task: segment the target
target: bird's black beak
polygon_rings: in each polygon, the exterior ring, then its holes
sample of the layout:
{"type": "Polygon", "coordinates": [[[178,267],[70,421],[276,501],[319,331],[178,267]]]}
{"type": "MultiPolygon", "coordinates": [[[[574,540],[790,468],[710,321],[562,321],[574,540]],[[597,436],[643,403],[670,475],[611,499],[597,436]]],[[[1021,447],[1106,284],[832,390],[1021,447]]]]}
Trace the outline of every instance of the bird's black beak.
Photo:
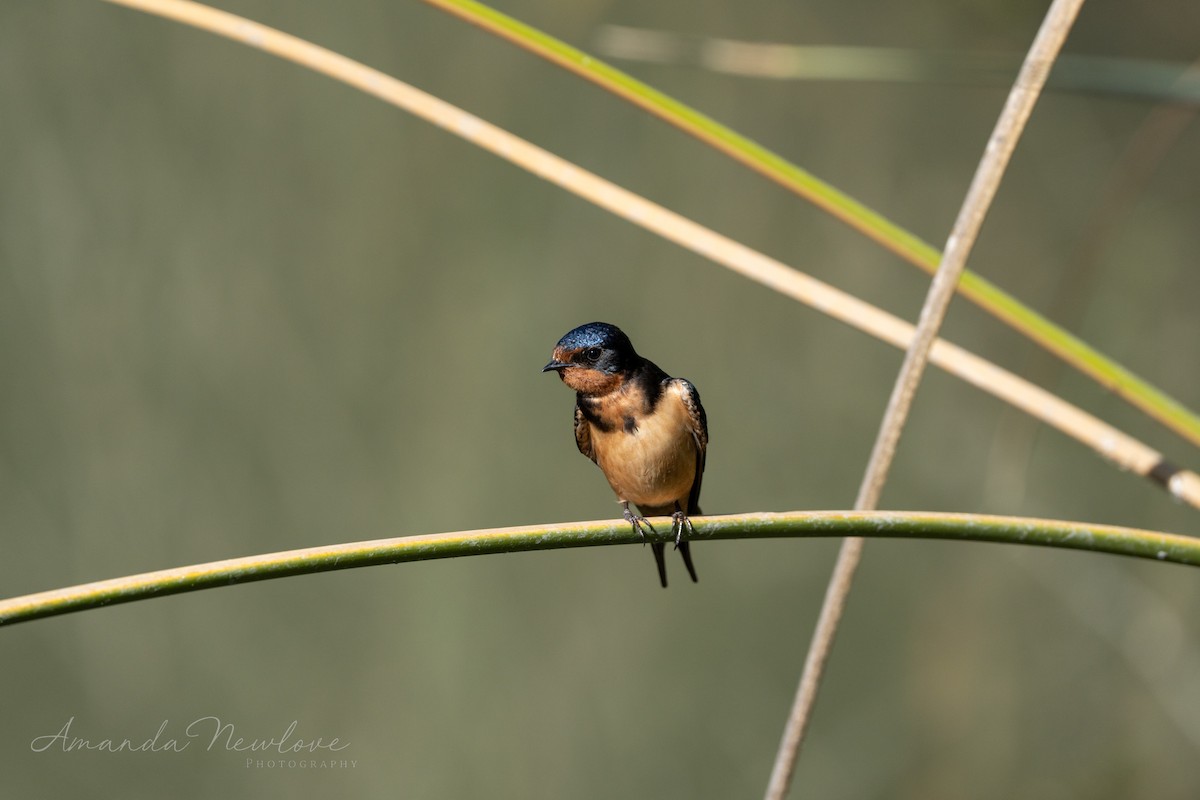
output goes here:
{"type": "Polygon", "coordinates": [[[568,363],[552,359],[546,366],[542,368],[541,372],[557,371],[572,366],[568,363]]]}

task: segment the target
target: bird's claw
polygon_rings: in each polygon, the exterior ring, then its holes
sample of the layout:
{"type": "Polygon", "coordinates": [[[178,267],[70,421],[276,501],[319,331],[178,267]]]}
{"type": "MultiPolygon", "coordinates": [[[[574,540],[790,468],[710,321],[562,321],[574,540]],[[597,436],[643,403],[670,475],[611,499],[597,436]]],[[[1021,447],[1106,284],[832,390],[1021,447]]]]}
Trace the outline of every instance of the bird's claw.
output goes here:
{"type": "Polygon", "coordinates": [[[675,533],[675,549],[678,549],[684,538],[683,535],[685,528],[689,539],[695,533],[691,522],[684,512],[676,510],[672,515],[673,529],[675,533]]]}
{"type": "Polygon", "coordinates": [[[642,526],[649,528],[653,533],[655,531],[651,523],[643,517],[634,513],[629,509],[627,504],[623,504],[623,515],[625,520],[631,524],[633,528],[639,535],[645,546],[647,539],[646,534],[642,526]]]}

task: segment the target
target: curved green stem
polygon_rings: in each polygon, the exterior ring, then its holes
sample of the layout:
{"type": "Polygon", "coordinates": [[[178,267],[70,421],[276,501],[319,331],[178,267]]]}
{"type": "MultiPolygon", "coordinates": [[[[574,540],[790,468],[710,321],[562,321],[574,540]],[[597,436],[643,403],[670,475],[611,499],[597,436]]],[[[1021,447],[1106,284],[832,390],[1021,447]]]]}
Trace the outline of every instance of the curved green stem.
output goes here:
{"type": "MultiPolygon", "coordinates": [[[[942,257],[939,250],[878,213],[764,147],[694,109],[615,68],[532,27],[473,0],[423,0],[565,68],[657,116],[797,194],[926,272],[934,273],[942,257]]],[[[1187,439],[1200,446],[1200,417],[1171,397],[1026,306],[985,279],[968,271],[962,277],[957,290],[976,304],[1187,439]]]]}
{"type": "MultiPolygon", "coordinates": [[[[591,521],[401,537],[279,552],[163,570],[79,585],[0,601],[0,626],[144,599],[289,576],[378,565],[465,556],[621,544],[641,544],[641,538],[624,521],[591,521]]],[[[693,541],[757,538],[867,537],[939,539],[1037,545],[1109,553],[1200,567],[1200,538],[1120,527],[1015,517],[907,512],[788,512],[695,517],[693,541]]],[[[670,520],[665,517],[649,538],[670,542],[670,520]]]]}

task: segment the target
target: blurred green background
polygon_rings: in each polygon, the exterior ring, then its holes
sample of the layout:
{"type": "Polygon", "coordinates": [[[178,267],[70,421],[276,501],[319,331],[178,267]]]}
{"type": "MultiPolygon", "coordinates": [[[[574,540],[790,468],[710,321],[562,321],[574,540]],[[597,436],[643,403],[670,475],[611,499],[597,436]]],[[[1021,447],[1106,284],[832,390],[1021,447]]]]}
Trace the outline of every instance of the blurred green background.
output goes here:
{"type": "MultiPolygon", "coordinates": [[[[850,507],[901,354],[653,237],[379,101],[240,45],[96,1],[3,0],[0,24],[0,595],[9,596],[158,568],[318,544],[470,528],[615,516],[603,477],[572,445],[570,392],[539,370],[562,332],[596,318],[622,325],[643,353],[699,386],[711,423],[706,512],[850,507]]],[[[834,553],[836,541],[713,542],[695,549],[702,583],[658,588],[649,552],[629,547],[462,559],[294,578],[133,604],[0,630],[0,768],[8,797],[63,796],[290,797],[336,791],[407,797],[755,797],[763,790],[834,553]],[[247,769],[245,755],[195,743],[183,753],[32,752],[31,742],[71,723],[74,737],[143,740],[212,715],[248,739],[277,737],[295,719],[300,738],[340,738],[353,769],[247,769]]],[[[797,797],[1191,798],[1200,795],[1200,572],[1085,554],[916,541],[870,543],[796,778],[797,797]]],[[[581,81],[418,2],[241,2],[219,4],[391,73],[719,230],[897,313],[914,319],[928,278],[779,189],[581,81]]],[[[1199,129],[1189,126],[1101,241],[1090,224],[1123,153],[1153,108],[1147,101],[1052,93],[1038,106],[970,265],[1194,408],[1200,406],[1199,129]],[[1068,288],[1059,281],[1090,247],[1099,252],[1068,288]]],[[[769,146],[939,245],[944,240],[1005,94],[994,87],[752,81],[687,67],[629,64],[631,72],[769,146]]],[[[1193,532],[1196,513],[1054,432],[1030,426],[988,396],[934,371],[921,389],[882,506],[1038,515],[1193,532]]],[[[511,1],[499,8],[586,49],[610,23],[761,41],[1019,52],[1033,39],[1044,2],[686,3],[511,1]]],[[[1096,0],[1086,5],[1067,52],[1188,62],[1198,55],[1200,4],[1096,0]]],[[[1089,382],[1049,364],[1016,335],[959,302],[947,336],[1045,384],[1193,468],[1198,453],[1089,382]]]]}

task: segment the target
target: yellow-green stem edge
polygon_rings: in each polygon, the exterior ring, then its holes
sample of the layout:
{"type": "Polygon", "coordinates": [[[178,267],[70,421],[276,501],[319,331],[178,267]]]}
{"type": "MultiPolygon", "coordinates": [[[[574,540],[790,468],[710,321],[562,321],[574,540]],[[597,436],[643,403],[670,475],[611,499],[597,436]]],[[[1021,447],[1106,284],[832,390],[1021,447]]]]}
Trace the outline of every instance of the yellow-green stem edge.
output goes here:
{"type": "MultiPolygon", "coordinates": [[[[442,9],[565,68],[627,100],[782,185],[926,272],[933,273],[941,260],[941,251],[888,219],[778,155],[690,107],[619,70],[524,23],[473,0],[424,0],[427,4],[442,9]]],[[[1168,395],[1023,304],[982,277],[966,271],[958,284],[959,293],[1196,445],[1200,445],[1200,417],[1168,395]]]]}
{"type": "MultiPolygon", "coordinates": [[[[465,556],[621,544],[642,544],[628,522],[607,520],[467,531],[366,541],[265,554],[151,572],[0,600],[0,626],[144,599],[277,578],[369,566],[465,556]]],[[[1029,518],[947,513],[822,511],[818,512],[755,513],[721,516],[694,517],[692,541],[790,537],[829,537],[906,538],[974,541],[1034,545],[1100,552],[1200,567],[1200,538],[1113,526],[1029,518]]],[[[657,532],[647,538],[670,542],[670,518],[652,519],[657,532]]]]}

